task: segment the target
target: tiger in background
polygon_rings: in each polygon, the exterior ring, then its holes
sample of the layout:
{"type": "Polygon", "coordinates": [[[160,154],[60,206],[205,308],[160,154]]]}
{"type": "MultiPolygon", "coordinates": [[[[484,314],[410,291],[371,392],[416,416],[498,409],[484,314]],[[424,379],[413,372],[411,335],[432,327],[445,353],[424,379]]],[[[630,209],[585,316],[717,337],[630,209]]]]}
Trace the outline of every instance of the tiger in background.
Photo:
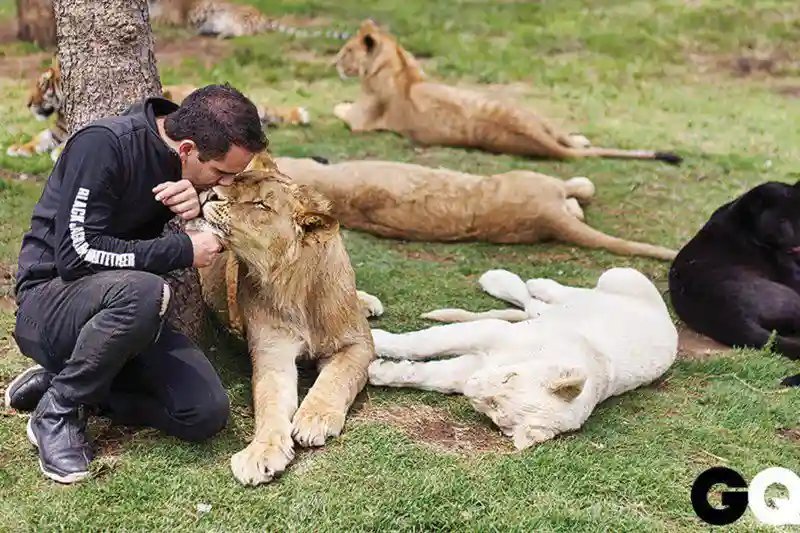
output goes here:
{"type": "Polygon", "coordinates": [[[245,36],[275,31],[301,37],[322,37],[345,40],[350,38],[350,33],[328,30],[297,28],[284,25],[266,16],[254,6],[232,3],[222,0],[148,0],[148,4],[151,23],[183,27],[195,30],[199,35],[226,38],[245,36]]]}
{"type": "MultiPolygon", "coordinates": [[[[55,112],[56,120],[53,126],[38,133],[27,143],[10,145],[5,153],[12,157],[30,157],[36,154],[49,152],[52,162],[56,161],[68,136],[68,124],[62,111],[63,95],[60,66],[56,56],[51,66],[42,72],[32,85],[28,95],[27,107],[38,120],[48,120],[55,112]]],[[[306,126],[310,124],[310,114],[305,107],[274,107],[257,105],[263,128],[277,127],[281,125],[306,126]]],[[[167,85],[162,88],[162,95],[178,104],[197,87],[190,85],[167,85]]]]}
{"type": "Polygon", "coordinates": [[[61,104],[63,100],[60,71],[60,67],[56,58],[51,66],[41,73],[29,91],[27,107],[37,119],[43,121],[49,119],[55,112],[57,121],[50,127],[38,133],[29,142],[22,144],[14,144],[8,147],[6,154],[10,156],[29,157],[35,154],[50,152],[51,159],[55,162],[68,136],[68,130],[66,118],[61,110],[61,104]]]}

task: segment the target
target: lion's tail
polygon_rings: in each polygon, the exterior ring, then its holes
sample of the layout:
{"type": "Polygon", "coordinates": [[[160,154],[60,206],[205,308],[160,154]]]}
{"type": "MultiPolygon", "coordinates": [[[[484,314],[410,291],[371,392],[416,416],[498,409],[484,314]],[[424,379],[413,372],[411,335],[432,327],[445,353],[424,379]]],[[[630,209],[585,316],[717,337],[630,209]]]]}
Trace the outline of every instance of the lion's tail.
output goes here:
{"type": "Polygon", "coordinates": [[[620,255],[642,256],[665,260],[672,260],[677,255],[677,251],[660,246],[637,242],[611,236],[593,228],[574,217],[565,214],[555,227],[556,231],[555,236],[558,240],[591,248],[605,249],[620,255]]]}
{"type": "Polygon", "coordinates": [[[631,150],[608,148],[588,147],[586,148],[578,148],[572,150],[580,157],[593,157],[619,159],[628,159],[653,160],[662,161],[674,165],[679,165],[684,161],[682,157],[673,152],[645,150],[631,150]]]}

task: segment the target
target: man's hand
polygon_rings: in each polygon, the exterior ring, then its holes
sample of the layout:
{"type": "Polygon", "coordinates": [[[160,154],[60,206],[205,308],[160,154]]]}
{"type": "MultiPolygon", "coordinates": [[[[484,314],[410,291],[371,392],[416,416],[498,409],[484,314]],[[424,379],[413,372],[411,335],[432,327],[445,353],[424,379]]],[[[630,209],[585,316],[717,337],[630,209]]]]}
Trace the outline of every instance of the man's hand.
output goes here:
{"type": "Polygon", "coordinates": [[[222,247],[220,242],[215,235],[209,232],[194,232],[186,231],[192,241],[194,256],[193,267],[205,267],[210,265],[217,256],[222,247]]]}
{"type": "Polygon", "coordinates": [[[156,200],[161,202],[171,210],[186,220],[192,219],[200,215],[201,211],[199,196],[193,185],[187,180],[183,179],[176,182],[163,182],[152,189],[156,200]]]}

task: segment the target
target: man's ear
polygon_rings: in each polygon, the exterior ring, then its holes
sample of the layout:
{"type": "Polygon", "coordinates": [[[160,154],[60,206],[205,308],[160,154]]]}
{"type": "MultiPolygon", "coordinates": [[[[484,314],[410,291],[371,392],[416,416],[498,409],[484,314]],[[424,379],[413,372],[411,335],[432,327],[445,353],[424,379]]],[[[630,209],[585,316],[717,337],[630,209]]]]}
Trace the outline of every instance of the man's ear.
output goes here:
{"type": "Polygon", "coordinates": [[[178,146],[178,153],[180,156],[182,161],[190,155],[193,150],[196,150],[196,146],[194,142],[188,139],[184,139],[186,140],[182,140],[178,146]]]}
{"type": "Polygon", "coordinates": [[[304,239],[309,238],[315,238],[318,242],[322,242],[334,236],[339,229],[339,224],[337,220],[330,215],[322,213],[307,212],[302,214],[297,217],[297,221],[301,228],[304,234],[304,239]]]}

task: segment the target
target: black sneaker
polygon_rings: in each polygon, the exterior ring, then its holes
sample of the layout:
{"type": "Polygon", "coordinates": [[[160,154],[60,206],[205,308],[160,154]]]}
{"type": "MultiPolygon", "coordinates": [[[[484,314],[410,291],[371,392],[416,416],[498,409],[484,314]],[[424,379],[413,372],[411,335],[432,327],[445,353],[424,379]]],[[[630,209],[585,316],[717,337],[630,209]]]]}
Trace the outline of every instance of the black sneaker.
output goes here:
{"type": "Polygon", "coordinates": [[[85,436],[88,413],[83,407],[74,406],[57,395],[53,390],[49,389],[45,393],[28,421],[27,436],[31,443],[38,448],[40,469],[46,477],[61,483],[68,484],[82,480],[90,475],[89,466],[93,458],[93,451],[85,436]]]}
{"type": "Polygon", "coordinates": [[[36,365],[25,370],[21,373],[9,383],[5,391],[5,407],[19,411],[33,411],[48,388],[55,374],[38,365],[36,365]]]}

